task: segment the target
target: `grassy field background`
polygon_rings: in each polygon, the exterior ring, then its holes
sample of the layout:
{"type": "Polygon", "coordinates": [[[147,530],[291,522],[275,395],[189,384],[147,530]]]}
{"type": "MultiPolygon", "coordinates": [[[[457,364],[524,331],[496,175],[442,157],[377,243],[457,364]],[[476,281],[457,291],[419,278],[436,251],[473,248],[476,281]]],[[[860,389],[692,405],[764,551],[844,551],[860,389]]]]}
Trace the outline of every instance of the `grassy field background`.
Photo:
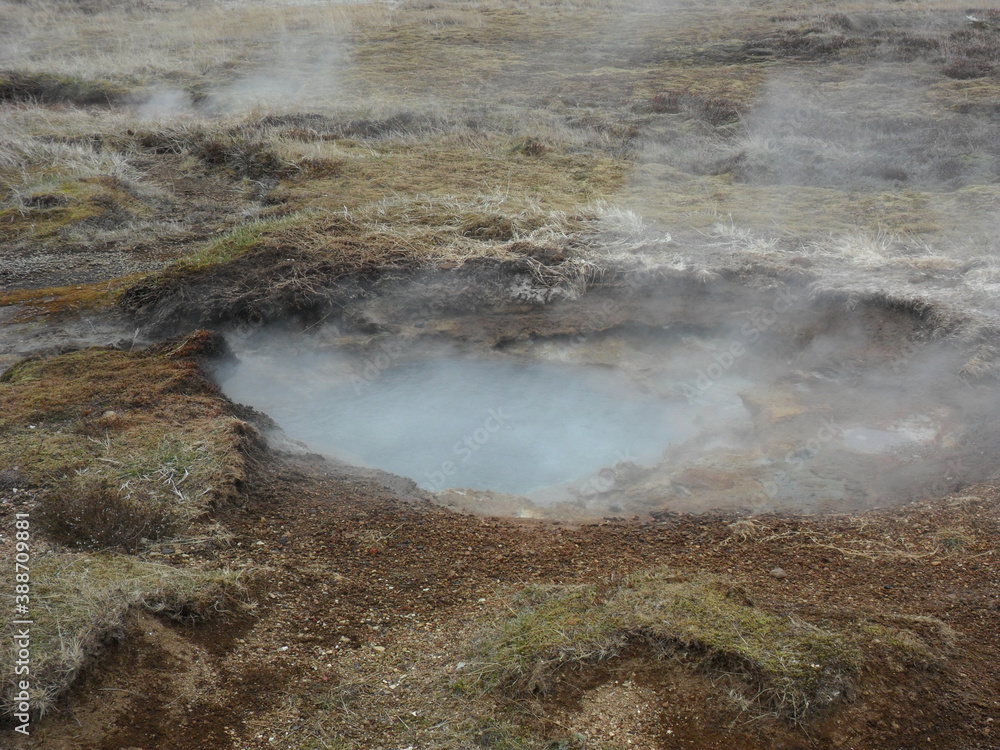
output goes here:
{"type": "Polygon", "coordinates": [[[465,212],[498,195],[515,213],[528,203],[549,211],[579,208],[602,198],[674,234],[676,256],[689,263],[781,261],[832,275],[844,269],[904,293],[913,276],[922,276],[920,292],[946,298],[953,282],[977,299],[995,290],[996,113],[997,18],[949,3],[822,4],[786,7],[779,3],[525,3],[328,4],[209,6],[182,4],[82,6],[33,2],[7,5],[3,92],[4,239],[27,256],[102,250],[96,269],[146,270],[187,252],[210,234],[260,216],[367,211],[388,200],[398,211],[380,227],[405,232],[430,198],[466,202],[465,212]]]}

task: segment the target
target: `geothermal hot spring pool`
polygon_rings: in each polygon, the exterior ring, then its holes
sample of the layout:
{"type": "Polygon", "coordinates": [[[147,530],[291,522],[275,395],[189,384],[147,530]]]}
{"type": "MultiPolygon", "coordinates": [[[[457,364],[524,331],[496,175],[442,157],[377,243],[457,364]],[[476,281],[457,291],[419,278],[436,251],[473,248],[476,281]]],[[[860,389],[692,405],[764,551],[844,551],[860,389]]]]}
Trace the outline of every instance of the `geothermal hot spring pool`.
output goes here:
{"type": "MultiPolygon", "coordinates": [[[[378,482],[411,496],[421,490],[443,505],[492,514],[573,519],[729,509],[804,512],[854,511],[940,495],[991,476],[1000,460],[995,428],[1000,406],[996,385],[958,375],[969,353],[924,337],[918,320],[878,309],[857,320],[845,318],[842,306],[807,307],[774,323],[768,337],[747,335],[748,326],[631,323],[585,334],[527,334],[515,319],[515,335],[483,341],[479,319],[468,318],[468,338],[454,321],[441,322],[442,334],[419,327],[391,334],[259,332],[229,339],[234,357],[216,365],[216,380],[228,397],[266,414],[280,427],[269,436],[276,447],[331,457],[330,471],[378,482]]],[[[689,300],[681,298],[663,317],[689,312],[689,300]]]]}
{"type": "Polygon", "coordinates": [[[527,495],[579,481],[621,461],[650,466],[658,462],[667,447],[693,438],[709,420],[733,421],[746,413],[730,382],[700,399],[670,401],[641,393],[618,371],[608,367],[487,360],[453,355],[378,369],[340,353],[321,355],[287,355],[278,359],[265,355],[243,355],[240,366],[224,369],[220,384],[232,399],[258,407],[280,424],[287,434],[315,450],[357,465],[379,468],[411,479],[429,491],[458,487],[527,495]]]}

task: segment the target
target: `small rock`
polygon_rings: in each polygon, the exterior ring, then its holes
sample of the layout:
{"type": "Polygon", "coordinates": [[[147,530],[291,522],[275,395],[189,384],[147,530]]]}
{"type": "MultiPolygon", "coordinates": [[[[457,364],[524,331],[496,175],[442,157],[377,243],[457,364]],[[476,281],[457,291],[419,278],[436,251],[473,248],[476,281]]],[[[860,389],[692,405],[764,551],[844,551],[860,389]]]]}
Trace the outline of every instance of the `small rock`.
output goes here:
{"type": "Polygon", "coordinates": [[[769,572],[771,576],[777,579],[783,579],[787,577],[786,573],[781,567],[776,567],[769,572]]]}
{"type": "Polygon", "coordinates": [[[119,421],[119,415],[117,411],[111,410],[107,410],[102,414],[101,419],[108,421],[119,421]]]}
{"type": "Polygon", "coordinates": [[[373,650],[374,650],[379,653],[381,653],[385,652],[386,648],[383,646],[373,646],[373,650]]]}

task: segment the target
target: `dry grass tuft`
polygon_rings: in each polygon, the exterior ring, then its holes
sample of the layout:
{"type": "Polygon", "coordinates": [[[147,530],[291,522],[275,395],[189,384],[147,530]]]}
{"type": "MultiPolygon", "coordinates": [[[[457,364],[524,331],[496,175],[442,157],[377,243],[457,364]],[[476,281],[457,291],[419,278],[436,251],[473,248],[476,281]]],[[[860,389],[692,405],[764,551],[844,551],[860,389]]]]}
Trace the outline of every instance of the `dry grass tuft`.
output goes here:
{"type": "MultiPolygon", "coordinates": [[[[185,569],[139,560],[125,555],[78,554],[49,554],[35,559],[32,566],[32,592],[31,609],[26,619],[35,620],[32,629],[32,708],[39,716],[47,713],[80,672],[105,644],[122,638],[132,612],[140,609],[177,620],[197,620],[243,605],[245,597],[240,575],[232,570],[191,567],[185,569]]],[[[0,715],[10,715],[17,692],[13,663],[16,657],[9,635],[4,640],[7,644],[0,652],[0,669],[5,676],[0,699],[0,715]]],[[[13,568],[9,565],[2,575],[6,590],[13,590],[13,568]]],[[[15,629],[9,625],[4,630],[9,634],[15,629]]]]}
{"type": "Polygon", "coordinates": [[[297,169],[295,165],[281,158],[275,151],[269,118],[246,120],[233,125],[221,124],[194,124],[180,127],[172,126],[156,129],[143,129],[133,136],[138,147],[154,154],[192,155],[207,166],[228,168],[239,179],[259,180],[264,178],[279,179],[292,173],[297,169]]]}
{"type": "Polygon", "coordinates": [[[968,15],[968,26],[950,33],[945,46],[946,64],[942,71],[949,79],[966,80],[989,77],[1000,64],[1000,12],[992,9],[968,15]]]}
{"type": "Polygon", "coordinates": [[[40,318],[50,318],[55,320],[67,317],[74,317],[85,312],[98,312],[110,310],[114,305],[118,295],[121,291],[139,280],[138,275],[119,278],[106,282],[37,289],[21,290],[0,293],[0,307],[16,306],[20,308],[13,318],[13,322],[24,322],[40,318]]]}

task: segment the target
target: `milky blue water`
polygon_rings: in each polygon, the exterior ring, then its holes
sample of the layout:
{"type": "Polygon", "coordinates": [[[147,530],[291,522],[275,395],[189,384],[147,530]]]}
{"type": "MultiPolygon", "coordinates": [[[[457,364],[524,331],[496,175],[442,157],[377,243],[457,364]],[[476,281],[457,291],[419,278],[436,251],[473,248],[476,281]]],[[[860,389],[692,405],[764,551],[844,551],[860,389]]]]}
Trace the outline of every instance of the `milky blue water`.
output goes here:
{"type": "Polygon", "coordinates": [[[233,400],[254,406],[274,419],[290,437],[304,442],[314,451],[408,477],[427,490],[462,487],[521,494],[584,477],[623,460],[652,465],[661,458],[665,449],[698,433],[699,406],[643,395],[615,369],[450,357],[408,363],[380,369],[340,354],[312,354],[306,355],[241,354],[241,363],[218,373],[220,385],[233,400]]]}

